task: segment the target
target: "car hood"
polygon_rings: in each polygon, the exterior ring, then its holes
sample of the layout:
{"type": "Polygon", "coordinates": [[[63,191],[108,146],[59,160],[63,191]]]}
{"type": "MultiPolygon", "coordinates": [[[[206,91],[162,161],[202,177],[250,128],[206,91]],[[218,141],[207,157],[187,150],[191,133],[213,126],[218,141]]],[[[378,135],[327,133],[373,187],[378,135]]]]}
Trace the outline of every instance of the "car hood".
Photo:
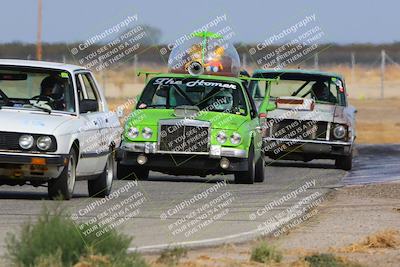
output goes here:
{"type": "MultiPolygon", "coordinates": [[[[201,112],[196,116],[191,118],[191,119],[211,122],[212,128],[218,129],[235,130],[239,128],[247,119],[245,116],[227,113],[219,112],[212,112],[208,111],[206,112],[201,112]]],[[[174,115],[174,110],[166,109],[167,110],[153,109],[140,109],[133,112],[130,119],[130,125],[149,126],[157,126],[159,120],[176,119],[183,119],[182,117],[178,117],[174,115]]]]}
{"type": "Polygon", "coordinates": [[[336,117],[341,113],[336,110],[337,106],[333,105],[323,104],[315,104],[314,111],[304,110],[297,110],[297,111],[289,109],[284,109],[278,108],[273,111],[268,112],[268,118],[288,119],[301,120],[313,120],[331,122],[335,122],[336,117]]]}
{"type": "Polygon", "coordinates": [[[0,131],[13,132],[23,132],[35,134],[53,134],[58,127],[62,124],[74,118],[73,116],[64,114],[56,113],[49,114],[45,112],[37,111],[15,110],[8,110],[4,108],[0,110],[0,131]]]}

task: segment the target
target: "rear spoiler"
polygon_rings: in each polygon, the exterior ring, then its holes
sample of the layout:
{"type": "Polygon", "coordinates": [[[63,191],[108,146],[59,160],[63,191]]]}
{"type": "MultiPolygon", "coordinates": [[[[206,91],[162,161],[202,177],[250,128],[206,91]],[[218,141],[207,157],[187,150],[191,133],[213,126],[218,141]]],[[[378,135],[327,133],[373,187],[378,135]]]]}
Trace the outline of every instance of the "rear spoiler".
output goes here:
{"type": "Polygon", "coordinates": [[[256,78],[244,76],[239,76],[239,79],[247,81],[265,81],[269,82],[273,83],[271,82],[276,82],[276,84],[278,84],[280,79],[280,77],[274,78],[256,78]]]}
{"type": "Polygon", "coordinates": [[[136,74],[138,77],[142,75],[143,73],[145,76],[145,81],[147,84],[147,81],[149,76],[162,74],[162,72],[156,72],[146,71],[138,70],[136,73],[136,74]]]}

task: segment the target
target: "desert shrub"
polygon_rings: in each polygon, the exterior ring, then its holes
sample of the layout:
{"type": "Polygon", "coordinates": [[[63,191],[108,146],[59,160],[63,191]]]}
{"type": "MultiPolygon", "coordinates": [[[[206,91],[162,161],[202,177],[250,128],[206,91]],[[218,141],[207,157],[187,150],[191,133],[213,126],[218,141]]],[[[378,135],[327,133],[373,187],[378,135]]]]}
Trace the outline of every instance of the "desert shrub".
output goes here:
{"type": "MultiPolygon", "coordinates": [[[[106,266],[113,266],[116,261],[121,264],[117,266],[145,266],[141,259],[140,255],[136,254],[128,255],[127,250],[131,241],[130,237],[120,234],[115,229],[109,229],[99,238],[93,234],[85,235],[84,232],[89,227],[86,224],[78,225],[67,215],[60,206],[52,210],[45,207],[36,222],[29,222],[23,225],[19,234],[9,234],[6,241],[6,247],[7,251],[6,256],[12,265],[20,267],[25,267],[38,266],[42,267],[53,266],[72,266],[89,255],[102,257],[106,257],[111,265],[106,266]]],[[[97,231],[105,229],[105,227],[98,226],[97,231]]]]}
{"type": "Polygon", "coordinates": [[[252,249],[251,256],[250,260],[262,263],[279,262],[282,260],[282,253],[275,248],[269,245],[265,242],[262,242],[252,249]]]}

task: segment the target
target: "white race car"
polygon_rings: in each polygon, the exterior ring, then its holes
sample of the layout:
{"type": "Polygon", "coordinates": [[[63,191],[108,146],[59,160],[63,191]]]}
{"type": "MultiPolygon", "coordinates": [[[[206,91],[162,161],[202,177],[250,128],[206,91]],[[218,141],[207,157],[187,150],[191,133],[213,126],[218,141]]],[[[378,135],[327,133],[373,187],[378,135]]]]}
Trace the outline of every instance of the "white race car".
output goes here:
{"type": "Polygon", "coordinates": [[[78,66],[46,62],[18,60],[0,60],[0,185],[22,185],[27,183],[36,186],[48,184],[49,198],[57,198],[70,199],[73,194],[75,182],[82,179],[88,180],[88,190],[90,196],[103,197],[110,193],[113,179],[115,175],[114,150],[120,143],[121,129],[118,118],[115,113],[109,112],[105,98],[92,73],[88,70],[78,66]]]}

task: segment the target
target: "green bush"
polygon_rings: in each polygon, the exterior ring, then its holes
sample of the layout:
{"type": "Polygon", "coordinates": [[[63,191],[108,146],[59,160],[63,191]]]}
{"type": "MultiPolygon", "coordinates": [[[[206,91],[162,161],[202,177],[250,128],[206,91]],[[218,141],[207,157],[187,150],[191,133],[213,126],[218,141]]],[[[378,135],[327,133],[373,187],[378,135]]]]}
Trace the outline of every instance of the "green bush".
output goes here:
{"type": "Polygon", "coordinates": [[[269,245],[265,242],[262,242],[252,249],[251,256],[251,260],[254,261],[262,263],[280,262],[282,259],[282,253],[277,250],[273,247],[269,245]]]}
{"type": "MultiPolygon", "coordinates": [[[[131,238],[118,233],[113,229],[105,233],[98,239],[94,234],[85,236],[84,232],[89,227],[85,225],[77,225],[72,221],[68,215],[64,213],[60,206],[52,210],[44,208],[36,223],[31,222],[24,224],[19,235],[9,234],[6,241],[7,247],[7,257],[14,266],[22,267],[41,266],[45,267],[50,266],[71,266],[87,255],[102,255],[108,257],[111,265],[115,262],[119,262],[121,266],[147,266],[138,254],[128,255],[127,250],[131,241],[131,238]],[[139,264],[131,264],[136,261],[139,264]]],[[[100,226],[98,230],[104,229],[100,226]]]]}
{"type": "Polygon", "coordinates": [[[316,254],[309,256],[304,257],[305,261],[309,263],[310,267],[358,267],[362,266],[356,263],[349,262],[345,262],[331,254],[327,254],[321,253],[323,254],[316,254]]]}

